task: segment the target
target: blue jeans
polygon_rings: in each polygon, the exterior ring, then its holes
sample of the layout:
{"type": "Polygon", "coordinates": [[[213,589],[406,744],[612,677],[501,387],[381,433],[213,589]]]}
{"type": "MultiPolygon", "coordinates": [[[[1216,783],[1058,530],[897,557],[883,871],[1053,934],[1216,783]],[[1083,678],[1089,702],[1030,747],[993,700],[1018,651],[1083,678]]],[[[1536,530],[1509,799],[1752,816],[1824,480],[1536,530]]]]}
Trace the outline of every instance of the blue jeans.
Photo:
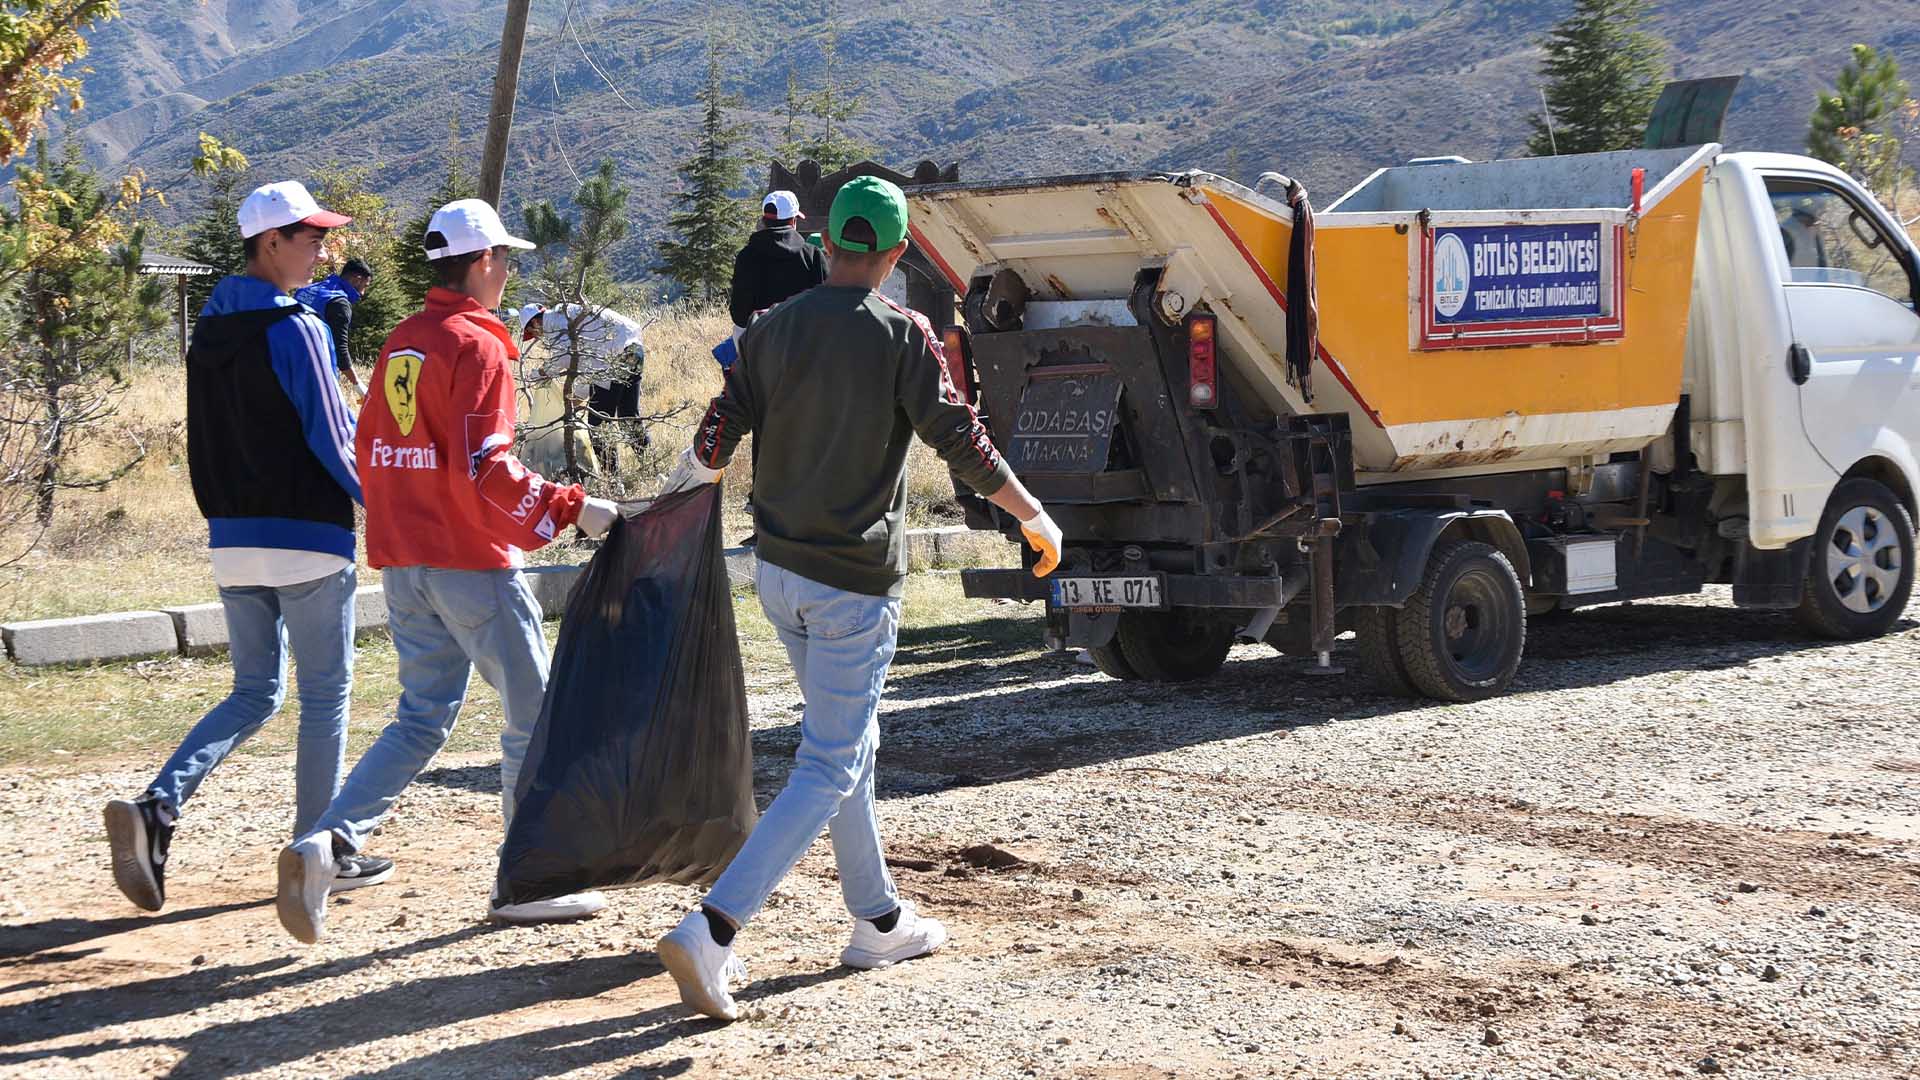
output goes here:
{"type": "Polygon", "coordinates": [[[344,762],[353,659],[355,568],[349,567],[332,575],[285,587],[250,586],[219,589],[229,636],[233,691],[193,727],[148,790],[176,811],[190,799],[206,776],[278,711],[286,696],[286,655],[289,642],[298,673],[300,713],[297,732],[295,837],[306,834],[338,790],[344,762]]]}
{"type": "Polygon", "coordinates": [[[510,821],[518,775],[541,709],[550,665],[540,607],[520,570],[452,570],[416,566],[384,569],[382,578],[401,689],[394,718],[358,762],[314,830],[331,830],[357,852],[417,773],[426,767],[451,735],[473,668],[500,694],[506,719],[501,733],[503,813],[510,821]]]}
{"type": "Polygon", "coordinates": [[[757,568],[757,587],[763,609],[787,649],[805,699],[801,740],[793,773],[703,903],[742,927],[758,912],[774,888],[826,827],[830,834],[844,900],[855,919],[876,919],[897,907],[897,892],[886,866],[875,815],[874,776],[879,737],[877,713],[888,668],[895,653],[900,615],[900,601],[835,589],[763,561],[757,568]]]}

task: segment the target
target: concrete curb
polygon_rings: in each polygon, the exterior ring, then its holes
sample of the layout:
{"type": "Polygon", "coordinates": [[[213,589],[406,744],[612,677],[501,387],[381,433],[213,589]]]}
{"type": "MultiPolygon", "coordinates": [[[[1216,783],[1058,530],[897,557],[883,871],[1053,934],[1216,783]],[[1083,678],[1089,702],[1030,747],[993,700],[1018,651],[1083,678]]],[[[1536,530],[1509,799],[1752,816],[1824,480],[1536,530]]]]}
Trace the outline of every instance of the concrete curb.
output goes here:
{"type": "Polygon", "coordinates": [[[178,653],[179,645],[173,618],[161,611],[134,611],[101,615],[23,622],[0,627],[0,635],[10,656],[20,665],[37,666],[145,657],[178,653]]]}
{"type": "MultiPolygon", "coordinates": [[[[0,626],[0,638],[9,657],[20,666],[72,664],[168,655],[207,656],[227,648],[228,638],[223,606],[218,602],[161,609],[13,623],[0,626]]],[[[947,567],[1017,565],[1017,549],[996,534],[969,530],[964,526],[908,530],[910,571],[947,567]]],[[[584,565],[526,567],[526,578],[547,619],[563,616],[568,598],[583,572],[584,565]]],[[[356,637],[362,637],[388,626],[388,612],[380,585],[358,587],[355,597],[356,637]]],[[[751,588],[757,563],[753,548],[738,547],[723,552],[732,587],[751,588]]]]}

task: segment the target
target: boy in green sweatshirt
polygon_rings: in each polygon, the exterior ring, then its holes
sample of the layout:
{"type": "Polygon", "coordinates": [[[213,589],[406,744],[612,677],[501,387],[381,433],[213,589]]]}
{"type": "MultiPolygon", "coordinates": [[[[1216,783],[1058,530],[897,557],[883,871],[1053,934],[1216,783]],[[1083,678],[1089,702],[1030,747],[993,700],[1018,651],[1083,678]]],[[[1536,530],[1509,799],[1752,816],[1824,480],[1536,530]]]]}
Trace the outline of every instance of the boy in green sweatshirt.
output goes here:
{"type": "Polygon", "coordinates": [[[667,492],[717,480],[741,438],[753,431],[758,450],[754,505],[760,602],[788,651],[806,703],[795,769],[739,853],[697,908],[659,942],[658,952],[691,1008],[718,1019],[737,1017],[729,985],[746,974],[730,947],[735,933],[757,913],[772,890],[825,828],[830,834],[844,897],[856,927],[841,960],[856,968],[878,968],[930,952],[946,940],[946,928],[899,899],[882,853],[873,800],[879,701],[896,645],[907,556],[904,525],[906,451],[915,433],[935,449],[961,480],[1022,522],[1023,534],[1040,555],[1034,573],[1045,576],[1059,563],[1061,532],[1004,463],[980,420],[949,380],[937,336],[925,318],[876,292],[907,249],[907,206],[900,188],[878,177],[859,177],[843,186],[833,202],[825,245],[830,265],[827,281],[755,317],[740,341],[740,355],[667,484],[667,492]]]}

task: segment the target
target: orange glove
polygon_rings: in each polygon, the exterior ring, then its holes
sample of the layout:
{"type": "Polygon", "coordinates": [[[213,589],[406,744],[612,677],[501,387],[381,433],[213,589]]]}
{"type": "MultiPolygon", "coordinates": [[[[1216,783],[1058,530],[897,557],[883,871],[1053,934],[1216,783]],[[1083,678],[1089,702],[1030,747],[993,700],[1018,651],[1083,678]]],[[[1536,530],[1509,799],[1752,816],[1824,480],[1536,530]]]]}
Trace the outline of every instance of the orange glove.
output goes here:
{"type": "Polygon", "coordinates": [[[1045,577],[1056,569],[1061,559],[1063,539],[1061,531],[1043,508],[1039,513],[1021,524],[1021,531],[1027,542],[1040,556],[1033,568],[1035,577],[1045,577]]]}

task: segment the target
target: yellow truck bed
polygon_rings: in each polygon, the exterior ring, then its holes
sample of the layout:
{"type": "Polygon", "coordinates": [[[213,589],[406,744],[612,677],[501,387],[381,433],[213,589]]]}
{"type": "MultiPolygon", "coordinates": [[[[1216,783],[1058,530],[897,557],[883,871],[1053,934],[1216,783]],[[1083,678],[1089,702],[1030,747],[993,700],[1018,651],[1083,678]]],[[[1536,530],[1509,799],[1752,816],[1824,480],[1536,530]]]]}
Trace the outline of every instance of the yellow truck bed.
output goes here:
{"type": "Polygon", "coordinates": [[[963,294],[973,280],[1007,267],[1018,273],[1038,301],[1125,299],[1142,268],[1162,267],[1157,310],[1171,320],[1201,304],[1217,313],[1227,373],[1279,415],[1345,411],[1352,418],[1354,463],[1363,484],[1442,470],[1476,471],[1640,449],[1666,430],[1678,399],[1702,184],[1718,146],[1383,169],[1344,196],[1315,222],[1320,351],[1309,393],[1288,382],[1285,360],[1287,250],[1295,220],[1288,206],[1211,173],[1109,174],[996,184],[941,185],[910,190],[912,236],[963,294]]]}

